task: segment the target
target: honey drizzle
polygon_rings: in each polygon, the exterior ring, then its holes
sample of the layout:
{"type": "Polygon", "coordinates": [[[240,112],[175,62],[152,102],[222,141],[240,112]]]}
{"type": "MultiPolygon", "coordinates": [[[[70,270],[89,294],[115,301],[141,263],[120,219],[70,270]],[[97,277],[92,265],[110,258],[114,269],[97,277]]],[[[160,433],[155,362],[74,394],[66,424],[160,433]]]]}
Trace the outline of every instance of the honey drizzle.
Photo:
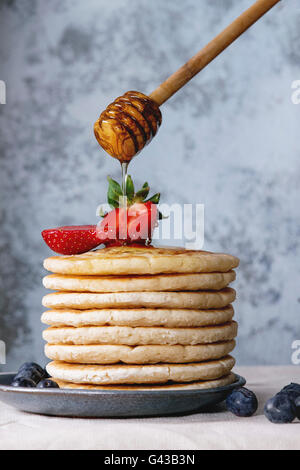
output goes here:
{"type": "Polygon", "coordinates": [[[125,162],[123,162],[121,163],[122,177],[122,191],[124,196],[126,196],[126,189],[127,177],[128,167],[129,163],[125,162]]]}

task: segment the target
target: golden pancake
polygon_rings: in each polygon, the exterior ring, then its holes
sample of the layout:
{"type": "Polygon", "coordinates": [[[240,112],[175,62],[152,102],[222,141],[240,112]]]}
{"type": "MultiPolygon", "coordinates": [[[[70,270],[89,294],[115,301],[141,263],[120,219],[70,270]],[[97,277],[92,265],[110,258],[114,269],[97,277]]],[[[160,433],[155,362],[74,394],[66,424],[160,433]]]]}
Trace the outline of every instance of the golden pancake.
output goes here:
{"type": "Polygon", "coordinates": [[[120,391],[161,391],[165,390],[169,391],[194,390],[209,389],[226,386],[235,382],[236,378],[235,374],[231,373],[227,375],[218,379],[206,381],[199,381],[187,383],[174,383],[170,384],[146,386],[144,385],[114,385],[116,386],[108,385],[96,385],[78,384],[69,382],[65,382],[61,380],[55,379],[55,380],[62,389],[72,389],[95,390],[103,390],[111,391],[109,390],[120,391]]]}
{"type": "Polygon", "coordinates": [[[235,340],[217,343],[191,346],[173,345],[153,345],[137,346],[115,345],[76,345],[46,344],[45,349],[45,355],[52,360],[72,363],[89,364],[112,364],[121,362],[128,364],[144,364],[167,363],[184,363],[205,361],[222,358],[232,352],[235,346],[235,340]]]}
{"type": "Polygon", "coordinates": [[[170,381],[179,383],[184,382],[191,382],[203,380],[212,380],[217,379],[229,374],[235,363],[235,361],[230,355],[220,360],[199,363],[179,364],[139,365],[129,365],[125,364],[111,365],[88,365],[72,364],[56,361],[49,363],[46,368],[48,373],[55,379],[80,384],[92,384],[96,385],[117,384],[144,384],[165,383],[170,381]]]}
{"type": "Polygon", "coordinates": [[[66,326],[78,327],[87,326],[114,326],[149,327],[161,326],[173,328],[178,327],[196,327],[223,324],[231,321],[234,315],[233,307],[231,305],[220,309],[203,310],[181,309],[148,309],[144,308],[136,309],[121,309],[79,310],[66,309],[50,310],[43,313],[42,318],[42,322],[48,325],[57,327],[66,326]]]}
{"type": "Polygon", "coordinates": [[[153,327],[121,327],[117,326],[93,327],[83,327],[79,328],[69,327],[50,327],[43,332],[43,336],[44,340],[51,344],[66,344],[89,345],[97,344],[122,345],[141,345],[174,344],[191,345],[212,343],[230,340],[236,337],[237,333],[237,323],[233,321],[225,325],[189,328],[175,328],[153,327]]]}
{"type": "Polygon", "coordinates": [[[47,258],[44,262],[44,268],[53,273],[75,275],[118,275],[140,274],[179,273],[196,273],[227,272],[238,266],[239,262],[238,258],[228,254],[214,253],[198,250],[188,250],[181,248],[175,248],[135,247],[126,246],[122,247],[113,247],[100,249],[79,255],[69,256],[58,256],[47,258]]]}
{"type": "Polygon", "coordinates": [[[204,290],[218,290],[222,289],[235,280],[236,276],[234,271],[230,271],[225,273],[167,274],[148,276],[143,275],[137,276],[75,276],[54,274],[44,277],[43,282],[45,288],[57,291],[86,292],[96,292],[94,293],[109,292],[164,291],[181,291],[204,290]]]}
{"type": "Polygon", "coordinates": [[[225,307],[234,301],[236,296],[235,290],[231,288],[226,288],[219,291],[176,292],[126,292],[104,293],[87,293],[65,292],[52,293],[44,296],[42,303],[44,307],[53,309],[66,308],[78,309],[83,310],[87,309],[110,308],[135,308],[140,307],[151,308],[208,309],[213,309],[225,307]]]}

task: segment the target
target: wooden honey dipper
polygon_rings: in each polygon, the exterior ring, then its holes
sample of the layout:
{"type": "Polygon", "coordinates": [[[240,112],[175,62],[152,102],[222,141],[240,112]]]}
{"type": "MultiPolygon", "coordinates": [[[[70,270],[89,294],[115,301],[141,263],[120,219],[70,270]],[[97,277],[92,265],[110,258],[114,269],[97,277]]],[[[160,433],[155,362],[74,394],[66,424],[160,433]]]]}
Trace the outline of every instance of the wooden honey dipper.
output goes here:
{"type": "Polygon", "coordinates": [[[188,82],[260,18],[281,0],[258,0],[251,7],[244,12],[200,51],[148,96],[136,91],[129,91],[109,105],[101,114],[94,127],[96,139],[105,151],[122,163],[129,163],[133,157],[139,153],[152,139],[156,134],[162,122],[162,116],[159,107],[188,82]]]}

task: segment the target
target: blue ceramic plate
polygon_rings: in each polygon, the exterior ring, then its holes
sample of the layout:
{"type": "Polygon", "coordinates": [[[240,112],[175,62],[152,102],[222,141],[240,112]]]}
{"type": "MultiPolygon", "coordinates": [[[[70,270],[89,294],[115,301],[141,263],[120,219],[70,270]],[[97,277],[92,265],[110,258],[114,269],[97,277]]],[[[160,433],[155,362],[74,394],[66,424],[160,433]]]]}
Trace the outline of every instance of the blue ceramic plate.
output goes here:
{"type": "Polygon", "coordinates": [[[118,391],[108,390],[67,390],[51,389],[17,388],[9,386],[15,374],[0,373],[0,401],[23,411],[40,414],[69,417],[91,417],[98,418],[107,417],[122,418],[156,416],[179,415],[197,413],[214,406],[224,401],[229,393],[234,389],[244,386],[246,381],[243,377],[236,375],[236,381],[232,384],[212,389],[202,390],[143,391],[127,390],[118,391]]]}

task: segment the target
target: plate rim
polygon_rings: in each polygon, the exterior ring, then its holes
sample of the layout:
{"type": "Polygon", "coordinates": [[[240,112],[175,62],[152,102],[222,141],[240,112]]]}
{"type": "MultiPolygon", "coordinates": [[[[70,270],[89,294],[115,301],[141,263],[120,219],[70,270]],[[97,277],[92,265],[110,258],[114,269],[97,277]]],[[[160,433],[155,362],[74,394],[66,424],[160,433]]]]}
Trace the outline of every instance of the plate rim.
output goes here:
{"type": "MultiPolygon", "coordinates": [[[[238,387],[243,387],[246,383],[246,379],[238,374],[234,373],[236,380],[232,383],[218,387],[205,389],[169,390],[115,390],[103,390],[81,389],[61,389],[57,388],[49,389],[44,389],[20,387],[13,387],[10,385],[4,385],[0,384],[0,392],[11,393],[17,393],[15,394],[23,393],[31,395],[37,394],[50,395],[54,395],[58,394],[63,395],[69,395],[73,396],[82,395],[87,396],[91,394],[96,395],[114,395],[118,394],[123,395],[142,395],[149,396],[154,394],[169,395],[170,393],[175,394],[180,396],[190,394],[194,395],[211,394],[226,392],[232,389],[232,390],[238,387]]],[[[4,376],[16,375],[17,372],[0,372],[0,378],[4,376]]]]}

